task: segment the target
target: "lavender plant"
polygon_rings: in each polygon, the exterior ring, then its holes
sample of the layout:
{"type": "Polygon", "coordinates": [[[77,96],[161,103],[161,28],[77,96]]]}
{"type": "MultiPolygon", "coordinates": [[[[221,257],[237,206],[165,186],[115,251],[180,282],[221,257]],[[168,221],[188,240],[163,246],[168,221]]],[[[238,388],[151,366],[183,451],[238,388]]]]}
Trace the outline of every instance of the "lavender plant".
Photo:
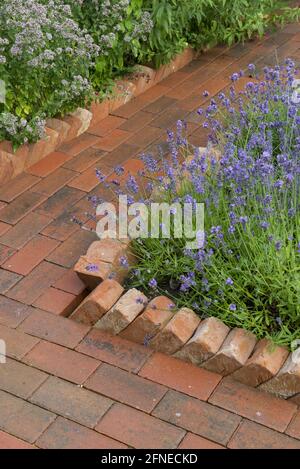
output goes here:
{"type": "Polygon", "coordinates": [[[89,68],[98,53],[98,48],[90,35],[79,27],[77,23],[73,20],[70,7],[61,0],[2,0],[0,6],[0,78],[5,81],[7,93],[5,103],[0,104],[0,139],[9,139],[17,146],[24,143],[36,141],[44,134],[44,118],[72,111],[92,96],[92,89],[89,79],[89,68]]]}
{"type": "MultiPolygon", "coordinates": [[[[119,194],[127,193],[129,202],[144,200],[148,204],[152,201],[176,202],[205,203],[205,244],[198,250],[186,250],[186,239],[172,236],[168,239],[139,238],[131,243],[139,262],[130,274],[129,284],[141,288],[150,294],[167,293],[177,304],[192,307],[201,317],[216,316],[230,326],[247,328],[259,337],[269,337],[279,344],[289,345],[300,333],[300,123],[300,104],[293,86],[296,71],[294,63],[288,59],[284,65],[265,69],[263,78],[256,77],[255,65],[249,64],[249,73],[253,76],[242,93],[235,92],[235,84],[242,75],[242,71],[231,76],[233,84],[228,95],[220,93],[217,98],[211,99],[208,107],[198,111],[204,127],[209,127],[211,131],[208,148],[203,152],[190,146],[186,138],[184,122],[178,121],[176,133],[168,132],[170,159],[158,159],[150,154],[143,155],[145,170],[140,173],[139,179],[143,179],[142,189],[137,179],[131,175],[124,186],[115,180],[109,184],[102,174],[97,175],[105,186],[113,188],[119,194]],[[144,199],[142,192],[149,191],[156,196],[144,199]]],[[[121,168],[116,168],[116,176],[123,173],[121,168]]],[[[93,200],[95,206],[100,200],[93,200]]]]}

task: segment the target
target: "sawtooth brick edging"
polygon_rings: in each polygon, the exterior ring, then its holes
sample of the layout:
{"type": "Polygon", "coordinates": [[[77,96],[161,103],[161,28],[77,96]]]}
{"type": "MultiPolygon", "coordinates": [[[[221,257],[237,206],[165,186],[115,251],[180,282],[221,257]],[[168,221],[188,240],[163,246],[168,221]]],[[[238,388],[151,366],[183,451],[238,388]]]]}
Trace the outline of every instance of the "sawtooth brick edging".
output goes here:
{"type": "Polygon", "coordinates": [[[5,140],[0,142],[0,184],[4,184],[28,168],[59,148],[63,144],[77,137],[88,130],[89,127],[94,125],[109,115],[110,113],[155,85],[174,72],[185,66],[196,57],[197,53],[192,48],[188,48],[179,54],[168,64],[161,67],[157,70],[140,65],[136,66],[134,71],[127,79],[115,81],[115,88],[112,96],[102,102],[93,102],[89,109],[78,108],[72,113],[62,118],[49,118],[46,123],[45,134],[45,138],[33,144],[24,144],[14,153],[11,142],[5,140]]]}
{"type": "Polygon", "coordinates": [[[291,354],[283,347],[276,346],[266,339],[258,341],[251,332],[238,328],[231,329],[217,318],[210,317],[201,321],[192,310],[185,308],[177,309],[169,298],[162,296],[155,297],[149,302],[143,293],[133,288],[124,293],[122,284],[127,274],[119,274],[119,257],[124,255],[131,261],[130,243],[128,239],[124,243],[118,242],[110,246],[111,250],[115,249],[115,253],[107,251],[107,239],[93,242],[88,251],[93,253],[92,259],[82,255],[74,269],[90,290],[92,284],[99,286],[82,302],[70,317],[76,321],[90,325],[110,333],[147,346],[157,351],[185,360],[205,369],[222,374],[252,387],[256,387],[286,399],[296,397],[300,392],[300,348],[291,354]],[[107,277],[114,275],[114,290],[118,293],[107,299],[107,277]],[[99,266],[99,271],[86,272],[88,260],[99,266]],[[106,277],[102,275],[104,264],[106,268],[106,277]]]}

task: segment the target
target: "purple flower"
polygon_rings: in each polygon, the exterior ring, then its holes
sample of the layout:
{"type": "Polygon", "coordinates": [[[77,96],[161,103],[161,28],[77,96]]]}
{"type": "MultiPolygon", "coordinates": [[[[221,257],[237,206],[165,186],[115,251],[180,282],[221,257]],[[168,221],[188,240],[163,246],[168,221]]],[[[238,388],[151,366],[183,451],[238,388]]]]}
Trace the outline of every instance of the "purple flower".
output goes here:
{"type": "Polygon", "coordinates": [[[157,282],[155,278],[153,278],[148,282],[148,286],[153,289],[156,289],[158,284],[157,283],[157,282]]]}
{"type": "Polygon", "coordinates": [[[228,277],[225,282],[226,285],[228,285],[232,286],[234,284],[233,280],[229,277],[228,277]]]}
{"type": "Polygon", "coordinates": [[[237,307],[236,308],[236,304],[232,303],[229,305],[229,310],[232,311],[236,311],[237,307]]]}
{"type": "Polygon", "coordinates": [[[86,270],[90,272],[95,272],[99,271],[99,268],[97,264],[91,263],[86,266],[86,270]]]}

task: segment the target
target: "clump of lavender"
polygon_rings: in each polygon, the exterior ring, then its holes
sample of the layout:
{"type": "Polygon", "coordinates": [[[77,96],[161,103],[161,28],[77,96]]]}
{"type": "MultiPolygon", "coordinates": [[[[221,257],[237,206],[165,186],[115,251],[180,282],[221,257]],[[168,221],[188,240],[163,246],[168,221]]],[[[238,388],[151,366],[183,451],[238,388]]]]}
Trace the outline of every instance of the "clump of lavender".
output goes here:
{"type": "MultiPolygon", "coordinates": [[[[259,337],[271,337],[276,343],[289,345],[300,333],[300,149],[300,105],[295,97],[293,82],[296,75],[295,65],[289,58],[283,66],[266,67],[262,78],[256,77],[255,66],[250,64],[251,79],[242,93],[236,92],[234,84],[243,75],[239,73],[232,75],[233,84],[228,95],[223,93],[211,100],[207,109],[199,111],[203,124],[211,130],[207,151],[203,152],[189,145],[185,133],[185,124],[178,121],[177,132],[168,132],[169,157],[157,158],[150,154],[143,155],[145,188],[151,185],[152,198],[144,200],[148,205],[152,200],[172,203],[205,203],[205,240],[203,248],[192,250],[186,248],[186,238],[175,238],[173,230],[169,239],[139,238],[132,244],[139,262],[132,274],[130,283],[149,292],[167,293],[179,306],[184,305],[195,309],[201,317],[216,316],[232,327],[243,327],[253,332],[259,337]],[[183,161],[184,154],[190,156],[183,161]]],[[[135,199],[142,202],[137,180],[130,192],[131,204],[135,199]]],[[[131,188],[132,177],[128,181],[131,188]]]]}
{"type": "Polygon", "coordinates": [[[2,0],[0,6],[0,78],[5,81],[7,91],[4,103],[0,104],[0,139],[9,139],[17,146],[23,143],[37,141],[44,133],[44,118],[53,116],[71,111],[92,97],[92,89],[89,79],[89,69],[99,52],[99,48],[88,33],[80,28],[73,18],[70,7],[61,0],[2,0]]]}

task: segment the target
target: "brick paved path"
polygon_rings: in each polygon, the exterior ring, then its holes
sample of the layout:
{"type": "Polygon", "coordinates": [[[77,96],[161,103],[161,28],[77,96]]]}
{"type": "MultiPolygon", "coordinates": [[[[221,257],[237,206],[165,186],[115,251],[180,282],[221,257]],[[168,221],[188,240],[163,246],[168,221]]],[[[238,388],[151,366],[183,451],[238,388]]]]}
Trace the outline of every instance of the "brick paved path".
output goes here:
{"type": "Polygon", "coordinates": [[[7,342],[7,364],[0,364],[0,448],[91,448],[147,448],[222,448],[300,448],[300,414],[297,400],[283,401],[171,358],[152,352],[147,348],[90,329],[66,318],[86,293],[83,285],[72,272],[72,266],[94,238],[93,234],[82,230],[69,220],[72,215],[83,218],[90,208],[86,194],[104,194],[94,175],[95,166],[108,174],[115,165],[121,164],[132,171],[139,169],[138,155],[147,148],[155,149],[157,142],[163,142],[166,128],[173,127],[178,118],[186,118],[191,142],[197,145],[206,145],[206,135],[197,118],[196,110],[205,100],[201,94],[207,90],[213,95],[229,86],[229,75],[253,61],[261,67],[289,56],[300,62],[300,25],[290,25],[283,30],[257,41],[227,49],[220,46],[205,54],[128,104],[120,108],[86,133],[47,157],[0,190],[0,338],[7,342]]]}

